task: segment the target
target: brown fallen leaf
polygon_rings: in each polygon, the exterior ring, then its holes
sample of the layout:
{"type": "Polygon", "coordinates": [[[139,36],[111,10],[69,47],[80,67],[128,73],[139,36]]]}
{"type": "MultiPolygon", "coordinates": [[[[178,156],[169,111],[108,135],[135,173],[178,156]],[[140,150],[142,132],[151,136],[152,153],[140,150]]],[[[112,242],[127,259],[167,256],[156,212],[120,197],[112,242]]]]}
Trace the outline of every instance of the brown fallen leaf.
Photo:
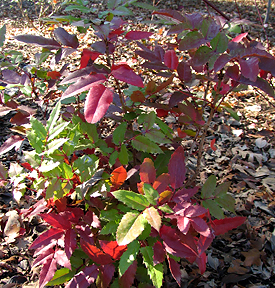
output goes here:
{"type": "Polygon", "coordinates": [[[232,261],[231,265],[228,269],[228,273],[233,274],[233,273],[236,274],[243,275],[241,274],[245,274],[250,270],[245,267],[243,267],[241,266],[242,262],[240,259],[236,259],[232,261]]]}
{"type": "Polygon", "coordinates": [[[260,266],[262,262],[260,258],[261,254],[261,253],[258,249],[254,248],[247,252],[241,252],[242,255],[245,256],[245,260],[243,265],[249,267],[253,265],[260,266]]]}

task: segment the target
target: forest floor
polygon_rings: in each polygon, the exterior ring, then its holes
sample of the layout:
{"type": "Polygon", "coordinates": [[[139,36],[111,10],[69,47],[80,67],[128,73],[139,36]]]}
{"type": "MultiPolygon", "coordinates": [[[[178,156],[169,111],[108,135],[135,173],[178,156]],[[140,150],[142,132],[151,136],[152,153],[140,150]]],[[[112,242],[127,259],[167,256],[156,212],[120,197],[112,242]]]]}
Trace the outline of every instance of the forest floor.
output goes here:
{"type": "MultiPolygon", "coordinates": [[[[228,100],[240,117],[239,121],[233,119],[229,114],[222,112],[212,121],[207,140],[209,144],[212,139],[216,139],[215,145],[217,149],[214,151],[209,147],[204,154],[199,184],[203,184],[210,174],[216,175],[218,179],[232,181],[230,191],[236,200],[236,214],[248,217],[246,223],[233,231],[217,237],[207,252],[208,260],[207,271],[201,276],[197,267],[182,260],[182,287],[245,287],[256,288],[275,287],[275,164],[275,101],[252,88],[244,92],[231,93],[228,100]]],[[[7,244],[2,237],[6,219],[9,211],[16,208],[10,192],[0,190],[0,288],[21,287],[38,287],[37,277],[39,272],[31,269],[32,259],[28,247],[33,240],[33,235],[41,232],[45,228],[30,222],[29,233],[24,237],[19,238],[14,242],[7,244]]],[[[14,41],[13,36],[24,34],[38,34],[48,37],[52,34],[50,27],[38,21],[39,9],[32,1],[22,1],[23,7],[17,4],[21,1],[14,1],[0,0],[0,28],[5,23],[8,30],[4,50],[21,50],[27,63],[31,62],[35,51],[33,47],[14,41]]],[[[259,15],[265,15],[267,1],[260,0],[252,1],[241,0],[231,1],[220,0],[211,2],[231,19],[238,17],[251,21],[244,28],[251,38],[262,41],[271,54],[275,56],[275,3],[273,2],[269,20],[265,28],[261,24],[259,15]]],[[[197,12],[206,13],[216,13],[213,9],[206,7],[203,1],[179,0],[160,1],[158,7],[175,9],[190,13],[197,12]]],[[[0,145],[11,135],[9,117],[0,117],[0,145]]],[[[148,25],[145,21],[151,19],[150,13],[137,11],[135,18],[136,25],[148,25]]],[[[13,153],[7,153],[1,156],[0,161],[5,162],[15,161],[13,153]]],[[[81,46],[88,47],[93,38],[88,34],[81,39],[81,46]]],[[[165,280],[165,287],[178,287],[168,274],[165,280]]],[[[79,65],[80,55],[76,55],[68,69],[73,69],[79,65]]],[[[189,141],[183,141],[183,145],[188,149],[189,141]]],[[[158,33],[160,27],[153,27],[149,26],[158,33]]],[[[97,6],[102,9],[102,4],[99,0],[97,6]]],[[[57,13],[64,13],[61,8],[57,13]]],[[[192,167],[192,157],[189,164],[192,167]]]]}

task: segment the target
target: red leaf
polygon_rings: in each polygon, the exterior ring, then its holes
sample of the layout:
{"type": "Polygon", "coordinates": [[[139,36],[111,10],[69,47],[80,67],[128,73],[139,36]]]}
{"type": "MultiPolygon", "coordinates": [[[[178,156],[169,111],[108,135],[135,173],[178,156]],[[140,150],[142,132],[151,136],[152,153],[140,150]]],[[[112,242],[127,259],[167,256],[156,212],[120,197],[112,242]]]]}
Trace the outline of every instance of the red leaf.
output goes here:
{"type": "Polygon", "coordinates": [[[60,250],[62,249],[59,249],[55,250],[55,258],[58,264],[62,266],[71,270],[71,265],[70,261],[65,252],[66,251],[60,250]]]}
{"type": "Polygon", "coordinates": [[[99,280],[100,282],[98,286],[96,287],[109,287],[109,285],[114,275],[115,269],[114,265],[112,264],[106,264],[108,265],[103,265],[99,267],[100,271],[99,280]]]}
{"type": "Polygon", "coordinates": [[[29,248],[30,249],[37,249],[37,248],[45,246],[52,242],[53,240],[57,240],[62,237],[62,236],[64,233],[64,231],[60,229],[53,228],[48,230],[42,234],[33,242],[29,248]]]}
{"type": "Polygon", "coordinates": [[[172,258],[170,258],[169,256],[167,257],[168,261],[170,270],[173,277],[176,281],[181,288],[181,277],[180,264],[179,264],[172,258]]]}
{"type": "Polygon", "coordinates": [[[137,87],[144,87],[142,79],[139,75],[135,74],[135,72],[126,64],[121,64],[119,65],[113,65],[111,74],[117,79],[137,87]]]}
{"type": "Polygon", "coordinates": [[[86,254],[96,263],[100,265],[104,265],[112,263],[113,261],[110,255],[106,254],[98,248],[96,246],[89,244],[91,243],[85,242],[81,237],[80,241],[81,247],[86,254]]]}
{"type": "Polygon", "coordinates": [[[157,177],[158,178],[154,181],[153,186],[153,188],[159,192],[160,193],[165,192],[163,191],[167,190],[167,186],[169,185],[170,181],[170,175],[168,173],[164,173],[157,177]]]}
{"type": "Polygon", "coordinates": [[[152,32],[140,31],[131,31],[129,32],[125,35],[125,37],[126,39],[131,40],[136,40],[147,39],[154,34],[152,32]]]}
{"type": "Polygon", "coordinates": [[[200,188],[196,186],[196,187],[188,189],[184,189],[186,188],[177,191],[173,197],[173,201],[176,203],[181,203],[189,201],[191,197],[195,195],[198,191],[199,189],[200,188]]]}
{"type": "Polygon", "coordinates": [[[178,58],[174,50],[169,50],[165,52],[164,59],[164,64],[169,68],[173,70],[176,70],[178,66],[179,63],[178,58]]]}
{"type": "Polygon", "coordinates": [[[77,237],[76,232],[72,229],[68,229],[65,234],[65,239],[64,241],[65,247],[64,247],[67,258],[70,259],[70,258],[74,251],[77,247],[77,243],[76,238],[77,237]]]}
{"type": "Polygon", "coordinates": [[[169,111],[162,109],[158,108],[157,110],[156,108],[157,116],[160,117],[164,117],[168,116],[169,111]]]}
{"type": "Polygon", "coordinates": [[[232,42],[234,42],[238,43],[244,38],[248,35],[247,31],[246,33],[243,33],[239,35],[232,39],[232,42]]]}
{"type": "Polygon", "coordinates": [[[121,166],[113,170],[112,175],[110,179],[111,182],[116,189],[122,185],[126,179],[127,177],[127,173],[126,169],[122,166],[121,166]]]}
{"type": "Polygon", "coordinates": [[[182,186],[184,181],[186,177],[185,175],[186,173],[185,159],[184,154],[184,150],[180,145],[175,152],[172,155],[168,165],[168,169],[170,176],[170,181],[172,188],[176,189],[182,186]]]}
{"type": "Polygon", "coordinates": [[[111,241],[103,240],[99,240],[102,250],[107,254],[111,256],[114,260],[118,260],[123,253],[127,250],[127,245],[123,245],[119,246],[117,242],[118,241],[111,241]]]}
{"type": "Polygon", "coordinates": [[[24,162],[24,163],[19,164],[26,169],[30,171],[33,171],[34,170],[28,162],[24,162]]]}
{"type": "Polygon", "coordinates": [[[211,232],[206,222],[202,219],[198,217],[195,217],[190,219],[192,224],[193,228],[202,235],[206,237],[211,237],[211,232]]]}
{"type": "Polygon", "coordinates": [[[83,288],[87,288],[93,283],[96,281],[99,271],[97,266],[95,264],[91,264],[93,265],[86,267],[81,271],[74,276],[65,287],[66,288],[79,288],[79,287],[83,288]]]}
{"type": "Polygon", "coordinates": [[[239,77],[239,71],[240,73],[239,67],[236,63],[235,65],[231,66],[228,67],[226,71],[226,75],[236,81],[238,81],[239,77]]]}
{"type": "Polygon", "coordinates": [[[130,288],[131,287],[133,282],[135,278],[137,267],[137,261],[135,260],[128,268],[126,271],[119,280],[119,287],[128,288],[130,288]]]}
{"type": "Polygon", "coordinates": [[[217,236],[225,233],[235,228],[236,228],[245,222],[246,218],[247,217],[243,217],[237,216],[239,217],[228,218],[217,220],[212,221],[212,227],[214,231],[215,236],[217,236]]]}
{"type": "Polygon", "coordinates": [[[158,241],[154,244],[153,249],[154,253],[153,260],[154,265],[156,265],[160,263],[164,262],[165,258],[165,251],[163,246],[160,241],[158,241]]]}
{"type": "Polygon", "coordinates": [[[113,92],[108,88],[101,84],[94,84],[89,91],[85,102],[84,113],[86,121],[90,123],[96,123],[104,116],[113,100],[113,92]]]}
{"type": "Polygon", "coordinates": [[[98,58],[99,55],[101,55],[101,53],[87,49],[83,49],[82,55],[81,56],[80,65],[80,69],[82,69],[86,67],[89,61],[89,60],[94,61],[98,58]]]}
{"type": "Polygon", "coordinates": [[[241,72],[243,76],[247,78],[251,81],[254,82],[257,80],[257,76],[259,73],[259,67],[258,62],[259,64],[259,59],[255,57],[252,57],[246,60],[242,59],[239,60],[239,61],[241,68],[241,72]]]}
{"type": "Polygon", "coordinates": [[[53,258],[54,254],[52,254],[52,257],[47,259],[46,263],[43,266],[40,273],[39,280],[39,288],[41,288],[45,286],[53,277],[57,268],[57,262],[55,258],[54,257],[53,258]]]}
{"type": "Polygon", "coordinates": [[[214,151],[218,150],[217,149],[214,144],[215,144],[216,140],[215,138],[213,139],[212,140],[210,144],[211,149],[214,151]]]}
{"type": "Polygon", "coordinates": [[[61,77],[61,73],[57,71],[48,71],[47,74],[47,76],[54,80],[56,80],[60,78],[61,77]]]}
{"type": "Polygon", "coordinates": [[[177,230],[174,229],[168,226],[163,225],[160,230],[160,234],[162,239],[163,239],[163,243],[167,252],[175,256],[182,257],[182,258],[191,257],[197,256],[197,252],[192,248],[182,241],[177,233],[177,230]]]}
{"type": "Polygon", "coordinates": [[[38,266],[43,264],[49,259],[47,258],[52,258],[54,253],[56,252],[51,248],[48,249],[39,253],[39,255],[34,261],[32,267],[38,266]]]}
{"type": "Polygon", "coordinates": [[[142,182],[150,184],[154,183],[156,176],[156,172],[153,161],[149,158],[145,158],[143,162],[140,167],[140,178],[142,182]]]}
{"type": "Polygon", "coordinates": [[[20,136],[16,135],[13,135],[4,142],[0,148],[0,155],[1,155],[9,151],[13,148],[14,148],[15,146],[16,150],[18,150],[20,146],[24,139],[20,136]]]}
{"type": "Polygon", "coordinates": [[[71,228],[71,223],[65,217],[61,217],[63,216],[56,214],[52,213],[50,214],[41,214],[42,219],[52,226],[56,228],[59,228],[65,230],[71,228]]]}
{"type": "Polygon", "coordinates": [[[205,272],[206,268],[207,257],[205,253],[202,253],[196,260],[197,263],[199,267],[201,275],[202,274],[205,272]]]}
{"type": "Polygon", "coordinates": [[[88,90],[94,85],[104,82],[107,79],[101,74],[98,74],[94,75],[90,75],[83,77],[79,77],[81,78],[77,80],[77,82],[69,86],[63,94],[61,98],[61,100],[62,100],[69,97],[74,96],[78,94],[88,90]]]}

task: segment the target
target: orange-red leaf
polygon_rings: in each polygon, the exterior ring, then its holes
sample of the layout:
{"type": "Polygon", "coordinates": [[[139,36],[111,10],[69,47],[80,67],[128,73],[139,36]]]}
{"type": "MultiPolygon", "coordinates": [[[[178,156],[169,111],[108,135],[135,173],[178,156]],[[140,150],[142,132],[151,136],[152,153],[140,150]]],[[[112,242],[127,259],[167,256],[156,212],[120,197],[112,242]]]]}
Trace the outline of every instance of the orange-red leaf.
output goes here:
{"type": "Polygon", "coordinates": [[[122,166],[121,166],[117,168],[112,172],[112,175],[110,179],[113,185],[116,188],[120,187],[123,184],[127,177],[127,173],[126,169],[122,166]]]}

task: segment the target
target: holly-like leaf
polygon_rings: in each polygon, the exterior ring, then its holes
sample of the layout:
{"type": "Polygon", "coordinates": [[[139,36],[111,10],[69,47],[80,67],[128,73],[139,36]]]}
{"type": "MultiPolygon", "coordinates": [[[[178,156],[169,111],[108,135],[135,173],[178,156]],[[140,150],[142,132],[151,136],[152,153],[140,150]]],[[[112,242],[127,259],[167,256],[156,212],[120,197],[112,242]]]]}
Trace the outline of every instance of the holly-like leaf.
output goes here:
{"type": "Polygon", "coordinates": [[[88,64],[91,59],[92,62],[96,60],[101,53],[87,49],[83,49],[80,62],[80,69],[81,69],[85,68],[88,64]]]}
{"type": "Polygon", "coordinates": [[[140,253],[141,251],[143,257],[143,261],[146,267],[151,280],[152,280],[154,287],[159,288],[162,286],[163,278],[163,265],[160,263],[154,266],[153,259],[153,254],[154,256],[153,249],[151,246],[146,246],[141,248],[140,249],[140,253]]]}
{"type": "Polygon", "coordinates": [[[116,189],[122,185],[126,179],[127,177],[127,172],[123,166],[121,166],[117,168],[112,172],[112,175],[110,179],[112,184],[116,189]]]}
{"type": "Polygon", "coordinates": [[[52,257],[48,258],[46,262],[44,264],[41,270],[39,278],[39,288],[41,288],[45,286],[53,277],[57,268],[57,262],[55,258],[54,259],[54,254],[52,254],[52,257]]]}
{"type": "Polygon", "coordinates": [[[184,153],[184,149],[181,146],[177,148],[177,149],[172,155],[168,165],[168,169],[170,177],[170,182],[173,189],[176,189],[182,186],[184,181],[186,177],[186,170],[184,153]]]}
{"type": "Polygon", "coordinates": [[[213,220],[212,223],[212,227],[214,231],[215,236],[217,236],[223,234],[224,234],[229,231],[236,228],[241,225],[246,221],[246,217],[242,217],[238,216],[239,217],[227,218],[226,218],[218,220],[213,220]]]}
{"type": "Polygon", "coordinates": [[[113,91],[101,84],[94,84],[90,89],[85,102],[84,110],[84,114],[86,121],[93,124],[98,122],[104,116],[113,100],[113,91]]]}
{"type": "Polygon", "coordinates": [[[165,52],[164,59],[164,63],[169,69],[176,70],[178,66],[179,61],[177,56],[175,50],[169,50],[165,52]]]}
{"type": "Polygon", "coordinates": [[[142,78],[138,75],[126,64],[123,64],[119,65],[113,65],[111,74],[118,80],[125,82],[134,86],[140,87],[144,87],[143,83],[142,78]]]}
{"type": "Polygon", "coordinates": [[[167,259],[169,264],[169,268],[173,277],[176,281],[180,288],[181,286],[181,275],[180,264],[175,261],[174,259],[168,256],[167,259]]]}
{"type": "Polygon", "coordinates": [[[130,266],[131,265],[132,265],[136,258],[140,248],[140,245],[138,240],[135,240],[133,241],[126,246],[128,247],[127,249],[122,255],[120,258],[119,265],[119,275],[120,277],[124,275],[124,274],[130,266]]]}
{"type": "Polygon", "coordinates": [[[163,153],[163,152],[159,146],[144,136],[142,135],[137,135],[132,141],[132,143],[133,147],[139,151],[141,151],[151,153],[163,153]]]}
{"type": "Polygon", "coordinates": [[[119,190],[111,193],[117,199],[122,202],[126,205],[134,209],[139,210],[143,210],[148,207],[150,206],[150,204],[146,197],[142,195],[131,191],[123,190],[119,190]]]}
{"type": "Polygon", "coordinates": [[[126,39],[131,40],[136,40],[147,39],[154,34],[152,32],[142,31],[131,31],[129,32],[125,35],[125,37],[126,39]]]}
{"type": "Polygon", "coordinates": [[[159,231],[161,226],[161,216],[160,216],[158,211],[153,207],[148,207],[150,208],[145,209],[143,213],[145,217],[148,222],[155,230],[159,231]]]}
{"type": "Polygon", "coordinates": [[[93,245],[88,242],[87,242],[81,238],[80,243],[81,247],[86,254],[96,263],[100,265],[104,265],[109,264],[113,262],[112,258],[110,255],[106,254],[101,250],[94,245],[93,245]]]}
{"type": "Polygon", "coordinates": [[[13,37],[17,40],[26,43],[35,45],[51,50],[59,49],[62,46],[55,40],[50,38],[46,38],[41,36],[31,35],[26,34],[24,35],[20,35],[13,37]]]}
{"type": "Polygon", "coordinates": [[[145,183],[154,183],[154,182],[156,178],[156,172],[153,161],[149,158],[145,158],[143,161],[143,162],[140,167],[140,180],[145,183]]]}
{"type": "Polygon", "coordinates": [[[211,175],[206,181],[203,186],[201,191],[201,195],[202,199],[206,199],[211,197],[213,194],[216,188],[216,180],[217,182],[215,175],[211,175]]]}
{"type": "Polygon", "coordinates": [[[138,212],[127,212],[123,217],[118,227],[116,235],[116,239],[118,244],[121,245],[127,245],[137,238],[142,232],[143,231],[145,227],[146,221],[143,214],[139,214],[138,212]]]}
{"type": "Polygon", "coordinates": [[[4,142],[0,148],[0,155],[1,155],[9,151],[15,147],[16,149],[17,150],[18,150],[24,140],[25,139],[18,135],[13,135],[4,142]]]}
{"type": "Polygon", "coordinates": [[[61,100],[63,100],[69,97],[71,97],[81,93],[90,89],[93,85],[101,83],[105,81],[107,79],[101,74],[98,74],[94,75],[89,75],[84,77],[80,77],[77,82],[69,86],[68,88],[63,94],[61,98],[61,100]]]}
{"type": "Polygon", "coordinates": [[[64,28],[60,27],[58,27],[58,28],[54,30],[54,35],[57,40],[62,44],[69,47],[76,49],[79,45],[76,35],[73,35],[67,32],[64,28]]]}

